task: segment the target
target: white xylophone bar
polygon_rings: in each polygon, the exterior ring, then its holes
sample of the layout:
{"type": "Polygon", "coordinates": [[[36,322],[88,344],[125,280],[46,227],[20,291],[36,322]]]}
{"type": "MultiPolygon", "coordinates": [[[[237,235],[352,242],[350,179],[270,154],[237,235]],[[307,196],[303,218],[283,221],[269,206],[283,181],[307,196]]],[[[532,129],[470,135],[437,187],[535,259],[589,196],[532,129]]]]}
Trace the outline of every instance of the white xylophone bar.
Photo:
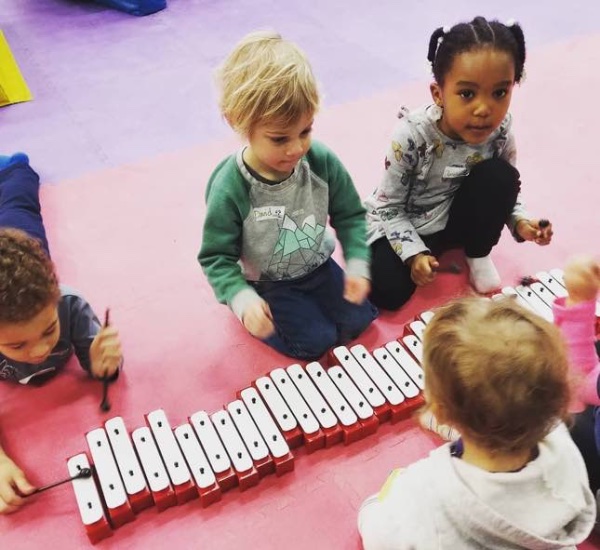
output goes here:
{"type": "Polygon", "coordinates": [[[537,281],[530,284],[529,287],[551,310],[556,297],[555,294],[547,287],[541,282],[537,281]]]}
{"type": "Polygon", "coordinates": [[[143,426],[134,430],[131,435],[133,443],[139,457],[141,465],[150,488],[154,502],[158,510],[162,511],[177,504],[177,498],[170,482],[169,478],[151,431],[147,426],[143,426]]]}
{"type": "Polygon", "coordinates": [[[359,344],[351,347],[350,351],[367,374],[375,383],[387,401],[392,424],[408,416],[410,409],[410,405],[403,393],[373,356],[369,354],[365,347],[359,344]]]}
{"type": "Polygon", "coordinates": [[[568,293],[562,284],[546,271],[540,271],[536,273],[535,277],[547,288],[557,297],[564,297],[568,296],[568,293]]]}
{"type": "Polygon", "coordinates": [[[153,499],[148,487],[140,464],[125,426],[123,419],[120,417],[115,417],[105,422],[105,429],[120,473],[123,480],[128,499],[133,511],[137,513],[146,508],[153,505],[153,499]]]}
{"type": "Polygon", "coordinates": [[[238,478],[233,470],[229,456],[217,432],[208,415],[205,411],[198,411],[190,416],[189,420],[203,448],[222,491],[226,491],[236,486],[238,482],[238,478]]]}
{"type": "Polygon", "coordinates": [[[274,417],[290,448],[298,447],[304,440],[304,433],[298,424],[297,420],[277,389],[270,377],[264,376],[257,379],[254,383],[254,385],[267,405],[271,413],[274,417]]]}
{"type": "Polygon", "coordinates": [[[267,446],[259,430],[253,420],[243,401],[238,399],[232,402],[227,405],[227,410],[237,429],[251,457],[260,478],[274,471],[274,463],[271,457],[267,446]]]}
{"type": "Polygon", "coordinates": [[[524,308],[535,313],[536,313],[535,309],[512,287],[503,287],[501,293],[501,294],[492,295],[492,299],[496,300],[505,297],[509,297],[515,299],[518,304],[524,308]]]}
{"type": "Polygon", "coordinates": [[[318,422],[321,430],[325,438],[325,446],[329,447],[342,441],[343,437],[343,433],[335,415],[330,406],[312,381],[309,374],[298,364],[293,364],[286,368],[286,372],[305,402],[307,403],[318,422]]]}
{"type": "Polygon", "coordinates": [[[215,502],[221,500],[221,489],[211,468],[208,460],[200,444],[192,427],[189,423],[185,423],[175,428],[174,434],[196,483],[202,507],[206,507],[215,502]]]}
{"type": "Polygon", "coordinates": [[[412,356],[400,342],[396,341],[389,342],[385,344],[385,348],[397,362],[420,390],[424,390],[424,373],[421,367],[422,357],[422,350],[416,337],[405,336],[401,339],[406,345],[416,349],[412,356]],[[421,357],[416,356],[420,352],[421,357]]]}
{"type": "Polygon", "coordinates": [[[373,409],[366,398],[356,386],[342,367],[335,365],[326,370],[326,372],[341,393],[355,412],[362,426],[362,432],[364,436],[369,435],[376,432],[379,426],[379,421],[373,409]]]}
{"type": "Polygon", "coordinates": [[[425,330],[426,326],[426,324],[421,320],[416,320],[414,321],[409,323],[409,328],[416,337],[422,342],[423,340],[423,334],[425,330]]]}
{"type": "Polygon", "coordinates": [[[549,322],[553,323],[553,316],[552,309],[528,286],[519,285],[515,287],[515,291],[526,301],[537,314],[549,322]]]}
{"type": "Polygon", "coordinates": [[[311,362],[306,367],[306,371],[315,385],[324,397],[339,421],[343,436],[344,444],[348,444],[363,438],[366,434],[364,429],[355,412],[326,372],[318,362],[311,362]]]}
{"type": "MultiPolygon", "coordinates": [[[[87,534],[92,544],[94,544],[107,537],[112,535],[112,530],[104,514],[102,503],[99,493],[93,478],[79,478],[72,481],[72,486],[74,491],[79,512],[87,534]]],[[[70,476],[76,476],[83,468],[91,468],[85,452],[72,457],[67,460],[67,467],[70,476]]]]}
{"type": "Polygon", "coordinates": [[[136,518],[130,506],[122,480],[110,446],[106,432],[103,428],[98,428],[87,433],[86,437],[92,458],[98,477],[101,487],[104,500],[112,525],[118,527],[136,518]]]}
{"type": "Polygon", "coordinates": [[[264,439],[268,447],[275,464],[275,471],[278,476],[294,470],[294,458],[284,437],[272,417],[255,387],[250,387],[239,392],[239,396],[246,406],[248,411],[264,439]]]}
{"type": "Polygon", "coordinates": [[[426,325],[432,320],[435,314],[433,311],[428,310],[421,313],[419,316],[422,322],[426,325]]]}
{"type": "MultiPolygon", "coordinates": [[[[406,348],[415,358],[419,364],[419,368],[423,361],[423,350],[421,342],[416,336],[409,334],[401,338],[402,342],[406,347],[406,348]]],[[[422,368],[420,374],[422,377],[422,368]]]]}
{"type": "Polygon", "coordinates": [[[422,406],[424,400],[419,396],[420,391],[404,370],[390,354],[387,350],[380,348],[377,354],[370,355],[363,345],[356,345],[351,348],[352,352],[368,374],[376,383],[388,401],[392,414],[391,421],[395,422],[408,417],[413,411],[422,406]]]}
{"type": "MultiPolygon", "coordinates": [[[[406,398],[412,399],[418,397],[420,393],[419,388],[398,361],[387,348],[378,348],[373,351],[373,356],[402,392],[406,398]]],[[[414,363],[414,361],[399,343],[396,342],[396,346],[406,354],[407,359],[406,363],[410,362],[414,363]]],[[[421,367],[415,364],[414,370],[421,367]]]]}
{"type": "Polygon", "coordinates": [[[164,463],[177,499],[177,504],[182,504],[190,500],[199,496],[191,475],[165,413],[163,409],[158,409],[147,414],[146,418],[164,463]]]}
{"type": "Polygon", "coordinates": [[[221,410],[211,414],[211,419],[220,438],[227,452],[235,470],[240,490],[243,491],[259,483],[259,476],[251,457],[234,425],[233,421],[226,410],[221,410]]]}
{"type": "Polygon", "coordinates": [[[352,380],[358,389],[368,401],[380,422],[386,421],[390,417],[391,412],[387,403],[383,395],[366,373],[352,353],[344,346],[339,346],[333,349],[333,356],[337,359],[338,363],[346,372],[352,380]]]}
{"type": "Polygon", "coordinates": [[[279,368],[272,370],[269,376],[294,416],[303,432],[304,441],[308,454],[325,446],[325,435],[320,429],[319,423],[284,369],[279,368]]]}

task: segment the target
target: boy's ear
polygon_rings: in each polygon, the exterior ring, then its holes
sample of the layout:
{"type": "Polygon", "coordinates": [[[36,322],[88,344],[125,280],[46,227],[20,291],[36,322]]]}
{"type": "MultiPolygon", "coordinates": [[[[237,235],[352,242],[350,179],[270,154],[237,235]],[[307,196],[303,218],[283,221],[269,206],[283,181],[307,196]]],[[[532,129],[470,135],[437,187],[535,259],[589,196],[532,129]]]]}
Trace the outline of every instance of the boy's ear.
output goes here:
{"type": "Polygon", "coordinates": [[[430,90],[432,98],[434,102],[437,106],[442,107],[443,105],[443,99],[442,92],[441,88],[437,82],[432,82],[430,85],[430,90]]]}

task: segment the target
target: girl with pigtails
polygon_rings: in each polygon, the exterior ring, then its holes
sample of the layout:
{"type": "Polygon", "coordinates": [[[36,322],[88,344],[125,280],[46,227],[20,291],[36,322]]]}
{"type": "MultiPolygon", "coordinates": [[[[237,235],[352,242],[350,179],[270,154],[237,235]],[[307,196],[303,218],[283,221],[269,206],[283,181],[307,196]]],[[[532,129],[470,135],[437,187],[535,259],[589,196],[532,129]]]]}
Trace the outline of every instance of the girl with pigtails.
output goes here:
{"type": "Polygon", "coordinates": [[[402,110],[385,159],[385,171],[381,183],[366,200],[368,239],[372,254],[371,301],[381,309],[396,310],[408,300],[417,287],[434,281],[439,265],[437,255],[451,248],[464,248],[472,286],[481,294],[497,290],[501,281],[490,255],[506,223],[517,242],[532,241],[539,245],[550,244],[553,226],[546,220],[532,218],[526,211],[520,197],[520,175],[515,167],[516,151],[509,110],[513,89],[522,80],[526,53],[522,28],[516,23],[505,24],[477,17],[470,22],[435,30],[430,39],[428,55],[434,78],[430,87],[433,103],[413,111],[402,110]]]}

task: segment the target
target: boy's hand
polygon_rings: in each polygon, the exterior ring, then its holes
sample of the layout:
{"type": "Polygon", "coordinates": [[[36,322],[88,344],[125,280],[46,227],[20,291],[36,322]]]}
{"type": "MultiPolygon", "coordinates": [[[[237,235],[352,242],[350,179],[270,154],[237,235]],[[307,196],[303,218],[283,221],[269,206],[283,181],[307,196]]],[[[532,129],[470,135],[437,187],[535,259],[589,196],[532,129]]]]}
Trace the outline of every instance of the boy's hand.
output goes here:
{"type": "Polygon", "coordinates": [[[242,323],[249,333],[255,337],[262,340],[270,336],[275,332],[275,328],[271,312],[268,304],[265,300],[261,300],[254,303],[247,308],[243,316],[242,323]]]}
{"type": "Polygon", "coordinates": [[[435,279],[436,274],[434,270],[435,268],[439,267],[439,263],[435,257],[427,254],[419,253],[408,260],[411,270],[411,277],[414,283],[419,286],[425,285],[431,282],[435,279]]]}
{"type": "Polygon", "coordinates": [[[344,299],[351,303],[358,305],[362,304],[365,300],[370,290],[370,281],[364,277],[346,276],[344,284],[344,299]]]}
{"type": "Polygon", "coordinates": [[[566,288],[569,294],[567,301],[567,305],[571,305],[596,299],[600,286],[600,264],[590,256],[580,256],[571,259],[565,267],[563,276],[566,288]]]}
{"type": "Polygon", "coordinates": [[[26,495],[34,491],[35,487],[30,484],[22,470],[6,455],[0,451],[0,514],[8,514],[16,511],[25,503],[25,499],[20,495],[26,495]]]}
{"type": "Polygon", "coordinates": [[[100,379],[114,375],[122,362],[122,358],[121,345],[118,332],[112,325],[107,327],[103,327],[95,337],[90,347],[91,370],[93,376],[100,379]]]}
{"type": "Polygon", "coordinates": [[[532,241],[541,246],[550,244],[553,234],[552,224],[546,220],[546,222],[540,226],[540,219],[530,219],[532,220],[522,219],[517,222],[516,229],[517,234],[526,241],[532,241]]]}

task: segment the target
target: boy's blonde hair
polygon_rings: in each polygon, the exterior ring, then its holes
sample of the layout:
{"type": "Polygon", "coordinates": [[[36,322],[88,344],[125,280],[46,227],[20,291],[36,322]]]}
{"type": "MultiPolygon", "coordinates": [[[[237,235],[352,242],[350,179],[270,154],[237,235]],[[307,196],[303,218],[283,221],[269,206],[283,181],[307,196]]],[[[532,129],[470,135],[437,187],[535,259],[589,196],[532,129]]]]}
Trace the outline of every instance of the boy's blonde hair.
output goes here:
{"type": "Polygon", "coordinates": [[[264,31],[252,33],[243,38],[226,59],[217,72],[217,82],[220,88],[220,108],[223,115],[234,130],[247,137],[258,123],[275,123],[284,126],[295,123],[304,115],[317,113],[319,104],[319,96],[316,82],[309,63],[303,52],[294,44],[285,40],[277,33],[264,31]]]}
{"type": "Polygon", "coordinates": [[[532,448],[561,420],[568,419],[569,389],[567,353],[558,329],[535,314],[524,309],[509,298],[496,301],[479,298],[465,298],[439,309],[424,333],[424,357],[423,362],[428,398],[443,422],[456,426],[463,434],[490,451],[508,453],[532,448]]]}
{"type": "Polygon", "coordinates": [[[0,229],[0,324],[12,324],[30,321],[48,305],[58,303],[60,296],[58,280],[53,264],[38,241],[18,229],[0,229]]]}

